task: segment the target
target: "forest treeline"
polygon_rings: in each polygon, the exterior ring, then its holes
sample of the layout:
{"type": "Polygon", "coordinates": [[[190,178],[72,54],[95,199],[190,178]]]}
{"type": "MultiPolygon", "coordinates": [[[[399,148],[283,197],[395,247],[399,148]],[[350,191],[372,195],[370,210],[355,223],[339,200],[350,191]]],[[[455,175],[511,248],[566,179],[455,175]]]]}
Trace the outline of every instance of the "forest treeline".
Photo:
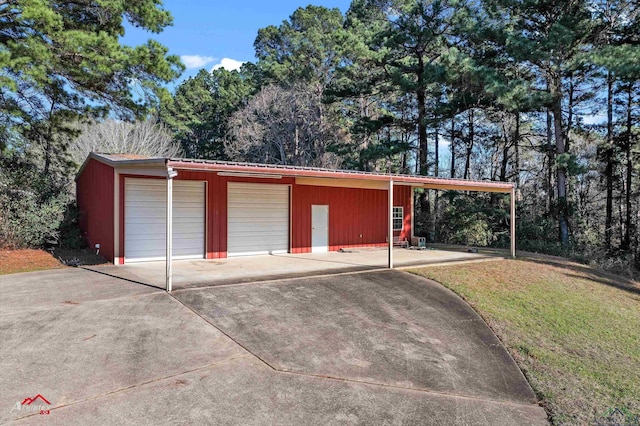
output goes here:
{"type": "MultiPolygon", "coordinates": [[[[338,10],[312,6],[296,10],[286,22],[259,30],[255,43],[257,62],[245,64],[239,72],[222,70],[203,71],[179,85],[170,103],[163,104],[161,118],[175,133],[185,156],[377,171],[482,180],[511,181],[517,185],[519,247],[532,250],[585,256],[627,268],[638,267],[638,93],[640,29],[637,4],[625,1],[513,1],[509,0],[455,1],[355,0],[345,15],[338,10]]],[[[506,245],[508,236],[506,200],[494,195],[426,192],[418,199],[418,232],[435,241],[482,245],[506,245]]]]}
{"type": "MultiPolygon", "coordinates": [[[[91,75],[125,81],[140,68],[147,73],[137,79],[140,95],[125,97],[123,85],[80,80],[93,100],[76,109],[71,96],[63,109],[53,93],[46,92],[39,119],[2,122],[10,144],[5,143],[3,158],[24,161],[24,151],[42,159],[38,166],[51,172],[53,163],[64,169],[68,148],[84,125],[69,129],[64,123],[88,116],[102,120],[108,110],[130,119],[152,117],[172,136],[185,157],[353,169],[471,179],[515,182],[517,188],[519,248],[574,256],[629,273],[640,269],[638,108],[640,67],[640,21],[638,5],[630,1],[428,0],[353,0],[347,12],[315,6],[300,7],[284,23],[259,30],[254,44],[256,61],[244,64],[240,71],[204,70],[181,83],[170,95],[159,86],[180,74],[180,64],[156,43],[138,47],[146,52],[129,52],[130,66],[91,75]]],[[[508,244],[508,200],[501,195],[424,191],[417,199],[417,232],[432,241],[477,245],[504,246],[508,244]]],[[[142,26],[156,32],[169,24],[170,16],[149,12],[142,26]]],[[[109,17],[136,18],[135,11],[121,10],[109,17]]],[[[61,83],[60,92],[69,93],[68,84],[61,83]]],[[[70,73],[62,81],[74,81],[76,74],[70,73]]]]}

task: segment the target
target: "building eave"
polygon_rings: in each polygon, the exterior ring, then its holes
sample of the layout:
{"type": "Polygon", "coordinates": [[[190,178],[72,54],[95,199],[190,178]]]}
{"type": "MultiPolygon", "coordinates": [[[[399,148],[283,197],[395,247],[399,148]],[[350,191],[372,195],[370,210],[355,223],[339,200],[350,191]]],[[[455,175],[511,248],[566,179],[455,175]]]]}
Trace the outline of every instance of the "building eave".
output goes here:
{"type": "Polygon", "coordinates": [[[470,180],[411,175],[393,174],[347,170],[338,170],[280,165],[274,165],[177,158],[152,158],[132,159],[126,158],[116,159],[110,158],[108,154],[91,152],[76,175],[76,182],[88,163],[92,159],[108,165],[123,173],[137,169],[154,170],[163,171],[170,167],[176,170],[184,170],[226,173],[234,173],[240,175],[260,175],[264,176],[275,175],[286,177],[316,178],[325,179],[346,179],[350,180],[386,182],[393,180],[396,185],[406,185],[423,188],[443,190],[453,190],[510,193],[514,187],[513,183],[503,182],[470,180]]]}
{"type": "Polygon", "coordinates": [[[163,157],[136,159],[120,159],[116,160],[109,158],[106,154],[91,152],[87,157],[78,171],[75,176],[75,182],[81,176],[84,170],[91,159],[110,166],[115,169],[119,169],[128,167],[161,168],[166,169],[168,159],[163,157]]]}
{"type": "Polygon", "coordinates": [[[346,179],[366,181],[376,181],[387,182],[391,180],[400,185],[407,185],[432,189],[475,191],[509,193],[514,187],[514,183],[487,181],[479,181],[421,176],[394,174],[387,174],[357,171],[322,169],[318,168],[271,165],[184,159],[169,159],[167,165],[177,170],[184,170],[233,173],[259,175],[276,175],[288,177],[298,177],[336,179],[346,179]]]}

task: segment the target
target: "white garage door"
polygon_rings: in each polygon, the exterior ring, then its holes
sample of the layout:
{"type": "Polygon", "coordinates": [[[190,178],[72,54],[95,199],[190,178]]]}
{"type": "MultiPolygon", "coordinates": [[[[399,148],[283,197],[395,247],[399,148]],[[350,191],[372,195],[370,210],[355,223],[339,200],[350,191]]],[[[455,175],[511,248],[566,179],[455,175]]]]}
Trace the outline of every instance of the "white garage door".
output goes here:
{"type": "Polygon", "coordinates": [[[228,256],[279,253],[287,253],[289,249],[289,185],[234,183],[229,182],[228,187],[228,256]]]}
{"type": "MultiPolygon", "coordinates": [[[[125,178],[125,262],[164,260],[166,251],[166,179],[151,179],[125,178]]],[[[205,253],[205,182],[187,181],[173,180],[173,259],[203,258],[205,253]]]]}

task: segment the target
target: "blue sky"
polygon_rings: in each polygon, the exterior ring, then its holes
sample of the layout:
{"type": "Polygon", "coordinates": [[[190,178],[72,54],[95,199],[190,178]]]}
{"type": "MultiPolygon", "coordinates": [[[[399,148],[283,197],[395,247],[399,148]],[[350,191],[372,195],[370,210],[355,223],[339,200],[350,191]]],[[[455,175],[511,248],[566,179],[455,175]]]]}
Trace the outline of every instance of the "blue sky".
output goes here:
{"type": "MultiPolygon", "coordinates": [[[[165,0],[164,7],[174,16],[174,24],[159,34],[148,33],[128,26],[123,42],[130,45],[142,44],[151,37],[169,48],[171,54],[180,55],[187,68],[179,80],[195,75],[202,68],[210,69],[221,64],[228,68],[232,68],[241,62],[255,60],[253,44],[259,29],[271,25],[278,25],[285,20],[299,7],[306,7],[309,3],[293,0],[267,0],[205,1],[165,0]]],[[[316,0],[312,4],[329,8],[338,8],[344,13],[349,8],[350,0],[316,0]]]]}

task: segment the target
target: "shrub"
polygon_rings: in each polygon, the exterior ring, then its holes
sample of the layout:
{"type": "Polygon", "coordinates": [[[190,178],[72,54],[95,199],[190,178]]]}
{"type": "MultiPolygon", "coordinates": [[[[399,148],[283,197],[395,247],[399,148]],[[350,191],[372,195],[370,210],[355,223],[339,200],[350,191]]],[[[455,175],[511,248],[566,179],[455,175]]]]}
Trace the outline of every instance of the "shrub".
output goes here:
{"type": "Polygon", "coordinates": [[[0,246],[7,248],[21,248],[59,245],[61,241],[61,225],[64,221],[71,198],[66,179],[56,180],[39,172],[38,168],[30,161],[17,156],[6,158],[0,158],[0,246]]]}
{"type": "Polygon", "coordinates": [[[466,219],[465,223],[455,228],[454,232],[450,237],[450,241],[455,244],[469,245],[474,246],[489,246],[497,239],[484,218],[478,217],[481,215],[476,215],[466,219]]]}
{"type": "Polygon", "coordinates": [[[508,217],[509,213],[508,206],[504,198],[496,195],[478,194],[470,195],[452,192],[445,192],[441,198],[441,202],[444,208],[441,218],[438,223],[438,238],[440,242],[476,246],[508,247],[510,238],[508,217]]]}
{"type": "Polygon", "coordinates": [[[59,245],[64,248],[77,249],[83,248],[86,246],[86,242],[82,235],[78,221],[80,212],[75,201],[71,201],[66,206],[63,218],[58,228],[59,234],[59,245]]]}

